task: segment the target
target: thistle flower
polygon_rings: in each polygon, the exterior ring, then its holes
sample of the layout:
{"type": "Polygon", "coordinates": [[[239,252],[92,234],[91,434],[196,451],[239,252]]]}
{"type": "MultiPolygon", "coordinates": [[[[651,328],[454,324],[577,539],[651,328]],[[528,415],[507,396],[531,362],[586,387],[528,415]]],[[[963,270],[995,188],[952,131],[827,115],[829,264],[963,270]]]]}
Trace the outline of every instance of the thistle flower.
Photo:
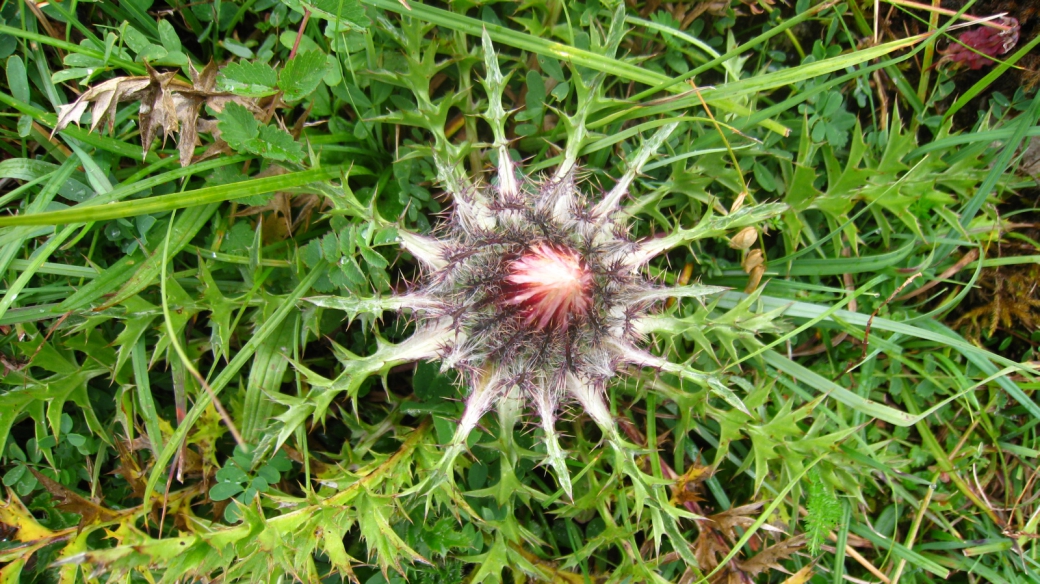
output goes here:
{"type": "MultiPolygon", "coordinates": [[[[539,421],[548,462],[569,497],[572,487],[555,426],[561,407],[574,403],[599,426],[608,442],[619,452],[625,449],[604,392],[617,373],[628,366],[657,368],[700,383],[742,410],[741,401],[717,379],[656,356],[643,348],[645,335],[670,324],[653,316],[654,305],[665,298],[703,296],[723,289],[698,285],[664,288],[647,281],[642,271],[653,258],[684,243],[752,225],[781,212],[783,204],[750,206],[720,217],[709,214],[694,228],[676,230],[664,236],[634,242],[627,232],[628,217],[621,205],[639,171],[679,124],[666,123],[631,156],[626,172],[602,198],[590,197],[579,188],[575,160],[585,123],[579,118],[560,167],[549,177],[532,177],[519,170],[509,156],[504,127],[505,114],[501,102],[503,83],[488,37],[484,37],[489,107],[486,117],[496,136],[497,172],[491,184],[476,185],[460,174],[455,163],[443,153],[451,147],[441,141],[434,150],[439,177],[455,203],[449,220],[432,236],[400,230],[400,244],[423,266],[420,282],[413,292],[387,299],[311,298],[313,303],[354,313],[410,308],[418,322],[414,336],[398,345],[382,345],[374,355],[345,363],[344,382],[323,382],[326,387],[351,390],[361,378],[394,364],[422,360],[440,360],[443,369],[458,371],[468,387],[465,410],[442,461],[443,476],[450,480],[453,462],[483,415],[497,405],[502,419],[512,421],[518,402],[525,403],[539,421]]],[[[308,411],[322,413],[332,397],[327,393],[313,399],[319,404],[308,411]]],[[[291,410],[281,418],[299,420],[302,414],[291,410]]]]}
{"type": "Polygon", "coordinates": [[[471,391],[454,442],[460,445],[492,405],[515,392],[537,413],[553,466],[563,476],[563,461],[554,426],[562,400],[573,400],[609,433],[615,430],[603,392],[615,372],[624,364],[655,365],[660,360],[640,348],[640,319],[655,301],[671,294],[647,283],[639,270],[657,253],[629,240],[617,207],[628,185],[619,185],[597,204],[578,191],[573,170],[557,180],[534,181],[517,175],[507,157],[502,159],[497,186],[454,194],[456,203],[450,224],[436,239],[408,233],[401,244],[427,267],[421,288],[407,298],[420,315],[424,335],[439,339],[436,358],[464,375],[471,391]]]}

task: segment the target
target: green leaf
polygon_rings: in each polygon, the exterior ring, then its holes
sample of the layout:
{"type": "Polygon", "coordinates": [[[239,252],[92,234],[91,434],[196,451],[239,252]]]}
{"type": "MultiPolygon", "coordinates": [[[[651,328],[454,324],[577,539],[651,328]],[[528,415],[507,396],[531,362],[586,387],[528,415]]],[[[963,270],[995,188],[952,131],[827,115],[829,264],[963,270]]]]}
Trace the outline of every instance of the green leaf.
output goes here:
{"type": "Polygon", "coordinates": [[[298,163],[303,160],[304,154],[301,144],[295,141],[289,133],[277,127],[266,125],[260,127],[259,138],[256,153],[266,158],[276,160],[287,160],[298,163]]]}
{"type": "Polygon", "coordinates": [[[270,66],[264,63],[239,61],[225,66],[218,75],[217,86],[221,91],[225,91],[248,97],[269,95],[274,92],[278,82],[276,71],[270,66]]]}
{"type": "Polygon", "coordinates": [[[265,478],[261,476],[256,476],[250,483],[250,489],[254,490],[257,492],[262,493],[266,492],[269,488],[269,482],[265,478]]]}
{"type": "Polygon", "coordinates": [[[292,468],[292,460],[288,457],[284,451],[280,450],[268,461],[268,466],[269,466],[280,472],[289,472],[292,468]]]}
{"type": "Polygon", "coordinates": [[[809,485],[806,506],[808,513],[805,520],[805,531],[807,538],[807,547],[810,555],[815,556],[819,554],[831,531],[838,526],[842,516],[842,504],[829,490],[820,477],[818,471],[815,467],[808,475],[809,485]]]}
{"type": "Polygon", "coordinates": [[[300,3],[310,7],[312,13],[320,18],[344,25],[336,28],[338,33],[346,30],[363,30],[368,28],[371,24],[359,0],[305,0],[300,3]]]}
{"type": "Polygon", "coordinates": [[[325,54],[319,50],[314,50],[297,54],[293,59],[287,62],[279,75],[279,86],[283,93],[283,99],[287,102],[295,102],[308,96],[317,88],[328,71],[327,63],[325,54]]]}
{"type": "Polygon", "coordinates": [[[527,110],[527,119],[536,121],[540,120],[544,111],[544,106],[547,94],[545,84],[543,78],[536,71],[529,71],[526,77],[526,82],[527,92],[525,102],[527,110]]]}
{"type": "Polygon", "coordinates": [[[220,44],[227,50],[237,57],[244,59],[252,59],[255,57],[255,53],[246,45],[232,38],[224,38],[220,44]]]}
{"type": "Polygon", "coordinates": [[[135,53],[140,53],[148,49],[152,44],[145,35],[132,26],[127,26],[122,36],[122,39],[129,48],[135,53]]]}
{"type": "Polygon", "coordinates": [[[18,483],[27,472],[27,467],[23,464],[19,464],[10,468],[4,475],[2,481],[5,486],[11,487],[18,483]]]}
{"type": "Polygon", "coordinates": [[[277,483],[280,479],[280,475],[278,471],[270,465],[268,464],[261,467],[257,470],[257,474],[258,478],[261,478],[269,484],[277,483]]]}
{"type": "MultiPolygon", "coordinates": [[[[249,373],[242,410],[243,422],[240,430],[247,441],[255,442],[260,440],[272,417],[274,404],[264,392],[277,391],[280,387],[288,364],[286,352],[291,351],[294,337],[297,333],[297,319],[287,319],[277,331],[258,347],[249,373]]],[[[277,482],[277,472],[275,477],[268,482],[277,482]]]]}
{"type": "Polygon", "coordinates": [[[539,64],[543,71],[553,79],[559,83],[565,82],[566,78],[558,60],[542,55],[538,55],[537,59],[539,64]]]}
{"type": "Polygon", "coordinates": [[[306,266],[312,268],[323,260],[322,248],[319,239],[312,239],[307,245],[298,250],[299,256],[306,266]]]}
{"type": "Polygon", "coordinates": [[[238,151],[254,152],[258,144],[259,128],[259,123],[247,108],[235,102],[228,102],[223,111],[217,114],[218,124],[222,139],[226,141],[231,148],[238,151]]]}
{"type": "Polygon", "coordinates": [[[209,495],[211,500],[216,501],[222,501],[230,498],[242,492],[244,489],[243,485],[237,482],[222,482],[214,485],[210,490],[209,495]]]}
{"type": "MultiPolygon", "coordinates": [[[[339,166],[328,166],[280,175],[252,179],[232,184],[214,186],[168,195],[155,196],[134,201],[114,202],[107,200],[105,205],[90,205],[98,199],[94,199],[87,204],[60,211],[41,212],[12,216],[0,216],[0,227],[14,225],[44,225],[109,220],[202,205],[239,198],[246,195],[264,194],[301,186],[339,176],[346,169],[339,166]]],[[[365,210],[352,209],[360,213],[365,210]]]]}
{"type": "Polygon", "coordinates": [[[237,463],[228,463],[217,471],[215,477],[218,483],[243,483],[248,480],[248,476],[237,463]]]}
{"type": "MultiPolygon", "coordinates": [[[[27,181],[31,181],[54,173],[60,167],[53,163],[27,158],[10,158],[0,162],[0,178],[14,178],[27,181]]],[[[71,201],[80,202],[86,201],[95,195],[94,191],[81,181],[75,178],[67,178],[58,185],[57,194],[71,201]]]]}
{"type": "Polygon", "coordinates": [[[491,549],[484,554],[471,558],[463,558],[472,563],[478,565],[479,567],[468,581],[473,584],[480,584],[486,581],[497,582],[502,582],[502,571],[509,564],[508,553],[508,547],[500,531],[491,549]]]}
{"type": "Polygon", "coordinates": [[[384,269],[388,267],[389,263],[382,255],[365,246],[359,246],[359,250],[362,256],[368,264],[379,269],[384,269]]]}
{"type": "MultiPolygon", "coordinates": [[[[191,208],[176,216],[172,230],[169,249],[170,258],[180,252],[207,224],[210,218],[216,211],[218,205],[210,205],[191,208]]],[[[144,290],[148,287],[159,282],[159,277],[161,269],[161,253],[155,253],[162,250],[162,244],[157,244],[156,250],[140,263],[118,291],[113,298],[109,299],[109,303],[118,304],[144,290]]],[[[180,304],[185,306],[191,303],[189,298],[180,304]]]]}
{"type": "Polygon", "coordinates": [[[390,518],[395,507],[393,497],[378,496],[365,492],[359,494],[355,502],[358,514],[358,521],[362,536],[368,545],[370,551],[375,553],[377,562],[384,573],[391,567],[402,573],[401,558],[428,564],[431,563],[407,545],[390,524],[390,518]]]}
{"type": "Polygon", "coordinates": [[[13,97],[18,100],[24,102],[28,102],[30,98],[29,93],[29,87],[25,65],[20,56],[15,55],[8,58],[6,66],[6,73],[10,91],[13,97]]]}
{"type": "Polygon", "coordinates": [[[31,365],[55,373],[64,373],[77,368],[64,355],[54,348],[52,343],[44,339],[42,334],[34,338],[24,342],[15,343],[18,348],[31,365]]]}
{"type": "Polygon", "coordinates": [[[165,49],[170,52],[180,52],[182,48],[181,42],[178,33],[166,19],[158,21],[158,29],[160,41],[165,49]]]}

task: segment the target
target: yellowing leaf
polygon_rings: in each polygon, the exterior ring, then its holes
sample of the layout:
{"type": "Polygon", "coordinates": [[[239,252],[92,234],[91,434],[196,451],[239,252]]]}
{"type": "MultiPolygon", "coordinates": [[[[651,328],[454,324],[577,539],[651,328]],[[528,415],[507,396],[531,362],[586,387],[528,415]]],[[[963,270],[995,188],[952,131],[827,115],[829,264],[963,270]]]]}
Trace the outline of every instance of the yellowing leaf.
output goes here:
{"type": "Polygon", "coordinates": [[[6,529],[14,528],[13,538],[17,541],[26,543],[52,537],[55,533],[41,526],[12,491],[8,491],[8,499],[0,505],[0,524],[4,525],[6,529]]]}
{"type": "Polygon", "coordinates": [[[784,581],[783,584],[804,584],[810,580],[814,574],[811,565],[802,568],[784,581]]]}

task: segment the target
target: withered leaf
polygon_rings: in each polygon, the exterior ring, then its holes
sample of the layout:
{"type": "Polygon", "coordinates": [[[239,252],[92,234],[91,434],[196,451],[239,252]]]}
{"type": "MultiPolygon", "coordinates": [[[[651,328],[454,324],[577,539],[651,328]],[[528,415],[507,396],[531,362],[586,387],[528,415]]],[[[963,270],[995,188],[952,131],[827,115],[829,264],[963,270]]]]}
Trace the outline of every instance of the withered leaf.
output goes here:
{"type": "Polygon", "coordinates": [[[736,528],[748,529],[755,521],[754,515],[764,504],[761,502],[751,504],[732,508],[728,510],[712,515],[708,517],[712,527],[721,533],[731,542],[735,542],[740,537],[735,533],[736,528]]]}
{"type": "Polygon", "coordinates": [[[740,569],[752,576],[763,573],[771,569],[785,573],[789,573],[779,562],[790,558],[796,551],[805,545],[805,535],[798,535],[770,546],[764,549],[753,557],[740,563],[740,569]]]}
{"type": "Polygon", "coordinates": [[[812,565],[808,565],[803,567],[784,581],[783,584],[804,584],[810,580],[814,574],[812,565]]]}
{"type": "Polygon", "coordinates": [[[178,155],[181,166],[188,166],[192,161],[195,147],[199,144],[198,133],[210,131],[213,126],[210,120],[199,119],[203,106],[208,105],[218,113],[230,102],[239,103],[255,114],[263,113],[253,99],[215,91],[217,67],[212,61],[200,72],[189,62],[190,83],[176,79],[176,71],[160,72],[147,65],[148,76],[121,77],[105,81],[81,94],[73,103],[61,106],[54,132],[60,131],[73,122],[78,122],[89,105],[93,103],[91,129],[93,132],[105,119],[110,133],[114,130],[114,123],[119,102],[140,101],[139,118],[143,156],[161,130],[164,141],[172,135],[179,134],[178,155]]]}
{"type": "Polygon", "coordinates": [[[719,564],[719,555],[724,556],[729,553],[730,549],[715,530],[709,529],[701,529],[700,533],[693,546],[695,557],[701,570],[712,570],[719,564]]]}
{"type": "MultiPolygon", "coordinates": [[[[174,98],[174,89],[181,85],[175,78],[176,72],[172,71],[160,73],[148,66],[150,81],[148,86],[142,93],[140,100],[139,119],[142,144],[142,154],[147,153],[156,135],[158,129],[162,127],[164,134],[164,142],[169,135],[179,131],[179,120],[177,116],[177,105],[174,98]]],[[[182,167],[188,163],[181,160],[182,167]]],[[[193,126],[196,120],[190,120],[193,126]]]]}
{"type": "Polygon", "coordinates": [[[81,515],[81,525],[88,525],[98,519],[102,521],[109,521],[118,518],[120,514],[95,503],[73,491],[64,485],[30,467],[30,471],[51,495],[58,507],[62,511],[74,513],[81,515]]]}
{"type": "Polygon", "coordinates": [[[113,131],[117,105],[122,102],[138,100],[142,92],[152,81],[147,77],[120,77],[105,81],[89,89],[80,95],[73,103],[59,106],[58,119],[52,134],[59,132],[73,122],[78,123],[89,104],[93,101],[92,120],[90,130],[94,131],[101,122],[107,119],[109,131],[113,131]]]}
{"type": "Polygon", "coordinates": [[[684,504],[688,502],[700,502],[704,500],[699,494],[700,486],[704,481],[712,475],[713,470],[711,466],[696,465],[692,465],[683,475],[677,478],[672,488],[672,504],[684,504]]]}

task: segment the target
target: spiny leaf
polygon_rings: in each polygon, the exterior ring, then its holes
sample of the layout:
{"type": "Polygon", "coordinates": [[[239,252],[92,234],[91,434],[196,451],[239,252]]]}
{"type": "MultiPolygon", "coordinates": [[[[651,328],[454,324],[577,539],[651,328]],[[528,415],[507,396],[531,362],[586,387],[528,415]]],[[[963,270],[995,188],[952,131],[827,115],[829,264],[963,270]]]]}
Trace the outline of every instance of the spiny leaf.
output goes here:
{"type": "Polygon", "coordinates": [[[432,565],[432,563],[408,546],[392,528],[390,521],[395,505],[391,497],[383,497],[364,492],[357,495],[356,504],[358,515],[358,521],[362,536],[368,545],[370,551],[374,551],[379,565],[385,577],[391,566],[400,573],[404,574],[400,560],[404,558],[413,561],[432,565]]]}

